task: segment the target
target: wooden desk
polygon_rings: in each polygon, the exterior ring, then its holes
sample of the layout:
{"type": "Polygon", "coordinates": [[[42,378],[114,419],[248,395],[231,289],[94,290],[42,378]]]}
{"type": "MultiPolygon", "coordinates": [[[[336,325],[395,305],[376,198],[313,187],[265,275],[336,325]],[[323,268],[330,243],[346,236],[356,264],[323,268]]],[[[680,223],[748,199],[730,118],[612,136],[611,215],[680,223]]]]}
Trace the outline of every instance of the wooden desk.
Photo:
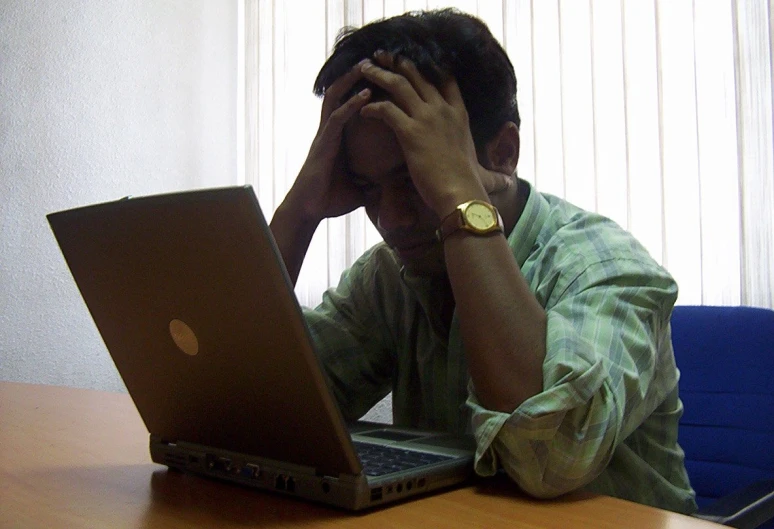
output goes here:
{"type": "Polygon", "coordinates": [[[487,481],[482,485],[461,488],[363,514],[353,514],[272,494],[169,471],[149,461],[147,432],[128,395],[50,386],[0,382],[0,528],[114,528],[263,527],[420,528],[460,527],[471,528],[644,528],[699,529],[719,526],[696,519],[611,498],[578,494],[555,502],[528,500],[507,480],[487,481]]]}

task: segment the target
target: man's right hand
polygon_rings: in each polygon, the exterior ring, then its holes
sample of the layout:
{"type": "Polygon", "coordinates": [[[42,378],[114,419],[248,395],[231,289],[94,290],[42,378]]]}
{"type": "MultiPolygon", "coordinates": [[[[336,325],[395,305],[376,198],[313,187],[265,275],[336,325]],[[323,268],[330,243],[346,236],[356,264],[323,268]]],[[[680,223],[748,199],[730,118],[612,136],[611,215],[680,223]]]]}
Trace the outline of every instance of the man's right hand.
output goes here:
{"type": "Polygon", "coordinates": [[[326,90],[323,102],[320,125],[307,157],[294,184],[275,213],[270,226],[292,283],[296,283],[305,255],[317,226],[323,219],[343,215],[363,205],[363,196],[347,177],[342,150],[342,140],[344,128],[348,120],[360,110],[370,99],[370,90],[364,90],[341,103],[342,99],[362,77],[361,62],[337,80],[326,90]]]}
{"type": "Polygon", "coordinates": [[[285,200],[292,209],[301,216],[304,222],[317,224],[325,218],[335,217],[346,214],[363,205],[363,198],[357,188],[350,183],[346,174],[342,150],[343,130],[348,120],[357,113],[369,100],[371,93],[368,89],[363,90],[341,103],[342,99],[358,80],[362,79],[361,64],[358,64],[337,80],[326,90],[322,106],[320,125],[311,146],[305,162],[285,200]]]}

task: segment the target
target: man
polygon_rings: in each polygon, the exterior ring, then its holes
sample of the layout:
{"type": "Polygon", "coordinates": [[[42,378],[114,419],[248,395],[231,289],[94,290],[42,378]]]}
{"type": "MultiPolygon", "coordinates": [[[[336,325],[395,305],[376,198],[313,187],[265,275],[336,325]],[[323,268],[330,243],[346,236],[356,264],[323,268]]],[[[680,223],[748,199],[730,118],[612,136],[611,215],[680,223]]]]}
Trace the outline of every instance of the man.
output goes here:
{"type": "Polygon", "coordinates": [[[681,512],[693,512],[695,504],[677,439],[677,423],[683,409],[677,393],[678,375],[670,342],[669,319],[678,290],[670,275],[653,261],[639,243],[611,221],[534,190],[515,175],[519,152],[519,118],[516,103],[516,79],[509,58],[481,21],[453,10],[406,14],[343,33],[315,82],[316,93],[324,95],[320,127],[297,179],[270,224],[292,279],[296,280],[313,233],[321,221],[363,206],[385,241],[365,253],[327,294],[318,308],[304,312],[341,408],[347,419],[356,419],[392,390],[394,423],[453,431],[474,431],[477,443],[475,470],[486,477],[502,468],[527,494],[550,498],[581,488],[681,512]]]}

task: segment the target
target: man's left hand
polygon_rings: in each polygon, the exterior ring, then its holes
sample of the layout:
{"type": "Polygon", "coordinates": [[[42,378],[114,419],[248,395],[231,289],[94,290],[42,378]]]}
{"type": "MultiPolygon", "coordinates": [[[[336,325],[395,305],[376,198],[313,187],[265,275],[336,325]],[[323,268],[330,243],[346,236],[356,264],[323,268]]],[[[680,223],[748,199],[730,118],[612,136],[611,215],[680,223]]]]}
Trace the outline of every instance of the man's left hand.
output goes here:
{"type": "Polygon", "coordinates": [[[361,110],[360,115],[365,118],[379,119],[393,130],[401,146],[413,183],[423,200],[441,218],[452,212],[457,205],[471,199],[487,199],[489,194],[507,185],[508,176],[484,169],[479,163],[469,124],[469,117],[456,80],[449,76],[438,89],[425,79],[410,60],[378,51],[372,60],[361,65],[363,76],[389,93],[392,99],[367,103],[361,110]]]}

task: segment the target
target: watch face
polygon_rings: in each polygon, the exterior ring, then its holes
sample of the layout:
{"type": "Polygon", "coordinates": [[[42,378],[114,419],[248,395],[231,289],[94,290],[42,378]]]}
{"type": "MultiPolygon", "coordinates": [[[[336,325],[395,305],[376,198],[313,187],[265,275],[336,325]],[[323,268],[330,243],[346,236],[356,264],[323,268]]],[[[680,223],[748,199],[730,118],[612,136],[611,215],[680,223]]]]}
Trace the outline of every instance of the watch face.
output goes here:
{"type": "Polygon", "coordinates": [[[484,204],[473,202],[465,209],[465,218],[468,224],[475,229],[480,230],[487,230],[497,225],[497,220],[492,210],[484,204]]]}

